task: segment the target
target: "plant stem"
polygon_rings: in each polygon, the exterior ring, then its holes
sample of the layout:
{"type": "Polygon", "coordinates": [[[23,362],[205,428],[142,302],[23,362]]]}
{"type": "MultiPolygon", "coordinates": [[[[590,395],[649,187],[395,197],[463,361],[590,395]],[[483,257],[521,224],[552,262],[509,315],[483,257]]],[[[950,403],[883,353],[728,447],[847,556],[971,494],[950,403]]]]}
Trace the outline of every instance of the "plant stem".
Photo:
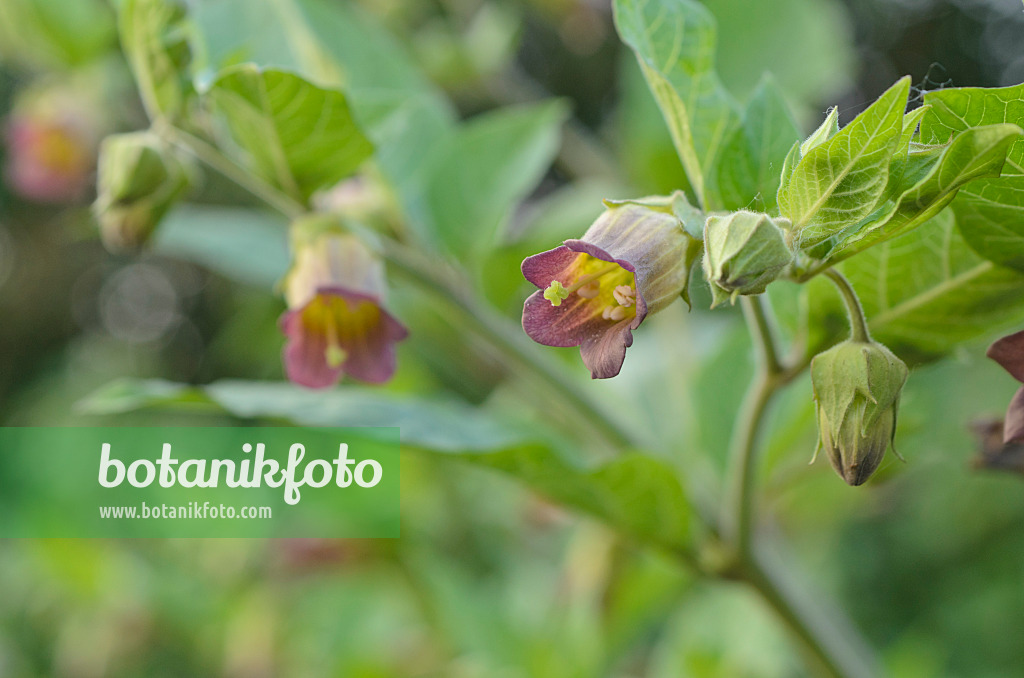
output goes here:
{"type": "Polygon", "coordinates": [[[874,652],[840,610],[832,609],[818,598],[808,595],[801,579],[794,575],[790,567],[780,561],[771,553],[760,547],[756,547],[743,567],[743,578],[760,594],[798,639],[806,653],[819,670],[820,675],[836,678],[876,678],[883,675],[874,652]]]}
{"type": "Polygon", "coordinates": [[[829,268],[823,272],[835,285],[846,305],[851,329],[851,340],[855,342],[867,343],[871,340],[863,310],[859,298],[849,281],[837,269],[829,268]]]}
{"type": "Polygon", "coordinates": [[[787,568],[778,564],[755,539],[754,505],[758,437],[768,408],[774,395],[803,371],[806,360],[785,366],[780,360],[769,305],[763,296],[742,297],[743,308],[757,356],[756,371],[739,414],[731,447],[729,489],[722,518],[721,531],[732,551],[732,560],[725,574],[752,586],[790,629],[824,675],[839,678],[868,678],[879,675],[872,651],[839,610],[826,610],[787,578],[787,568]]]}
{"type": "Polygon", "coordinates": [[[775,341],[775,333],[768,315],[767,303],[762,296],[753,297],[743,296],[741,302],[757,357],[756,373],[745,396],[731,443],[729,485],[723,515],[723,533],[729,542],[738,561],[746,560],[752,539],[757,440],[765,412],[773,395],[781,385],[785,371],[780,362],[775,341]]]}
{"type": "Polygon", "coordinates": [[[754,297],[741,296],[741,304],[745,318],[753,334],[752,337],[756,348],[760,353],[760,361],[764,371],[770,376],[778,375],[784,372],[776,343],[776,334],[768,302],[764,295],[758,295],[754,297]]]}
{"type": "Polygon", "coordinates": [[[153,123],[153,130],[168,142],[192,154],[199,160],[248,191],[271,207],[290,219],[294,219],[309,211],[307,207],[270,184],[244,170],[215,147],[202,139],[169,124],[157,118],[153,123]]]}

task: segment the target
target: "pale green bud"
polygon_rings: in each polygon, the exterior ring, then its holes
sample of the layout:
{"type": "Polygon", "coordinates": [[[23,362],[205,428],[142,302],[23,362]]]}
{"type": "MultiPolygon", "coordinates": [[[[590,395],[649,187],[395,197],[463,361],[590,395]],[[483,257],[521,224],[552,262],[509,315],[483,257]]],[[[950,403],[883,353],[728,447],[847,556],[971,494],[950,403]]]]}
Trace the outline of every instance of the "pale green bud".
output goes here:
{"type": "Polygon", "coordinates": [[[893,440],[901,391],[909,373],[906,365],[884,346],[875,342],[856,342],[851,340],[843,342],[816,356],[811,363],[811,373],[820,437],[820,445],[825,451],[834,469],[847,483],[854,486],[862,484],[875,472],[893,440]]]}
{"type": "Polygon", "coordinates": [[[768,214],[739,211],[727,215],[708,217],[704,231],[705,254],[704,261],[704,272],[713,293],[713,307],[727,300],[734,300],[737,295],[763,294],[767,285],[776,279],[795,257],[787,242],[785,231],[791,223],[785,218],[772,219],[768,214]]]}
{"type": "Polygon", "coordinates": [[[93,208],[100,225],[101,238],[109,250],[135,249],[145,243],[165,214],[191,183],[196,170],[188,159],[148,131],[108,136],[102,143],[98,165],[98,196],[93,208]]]}

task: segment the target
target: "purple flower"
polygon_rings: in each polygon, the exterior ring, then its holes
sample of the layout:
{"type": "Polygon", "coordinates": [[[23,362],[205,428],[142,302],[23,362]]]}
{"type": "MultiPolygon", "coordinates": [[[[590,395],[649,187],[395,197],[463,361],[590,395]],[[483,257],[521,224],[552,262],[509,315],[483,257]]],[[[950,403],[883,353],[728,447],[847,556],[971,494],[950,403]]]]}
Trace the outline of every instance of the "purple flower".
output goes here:
{"type": "Polygon", "coordinates": [[[280,318],[280,327],[288,338],[283,353],[287,376],[293,382],[311,388],[324,388],[336,384],[344,374],[366,382],[381,383],[390,379],[396,368],[395,343],[405,338],[408,331],[382,307],[385,288],[383,265],[356,237],[325,227],[322,220],[315,218],[309,222],[292,227],[300,240],[297,244],[294,265],[283,283],[289,308],[280,318]]]}
{"type": "MultiPolygon", "coordinates": [[[[1024,383],[1024,330],[1002,338],[993,343],[987,351],[987,355],[999,364],[1014,378],[1018,381],[1024,383]]],[[[1006,413],[1003,432],[1005,444],[1024,442],[1024,386],[1016,392],[1011,400],[1006,413]]]]}
{"type": "Polygon", "coordinates": [[[522,321],[525,332],[540,344],[557,347],[580,346],[582,359],[594,378],[611,378],[619,373],[628,347],[633,343],[632,331],[640,325],[648,314],[661,310],[685,292],[695,251],[694,243],[668,205],[661,207],[653,203],[626,202],[610,205],[580,240],[567,240],[560,246],[527,258],[522,265],[523,276],[540,289],[525,301],[522,321]]]}

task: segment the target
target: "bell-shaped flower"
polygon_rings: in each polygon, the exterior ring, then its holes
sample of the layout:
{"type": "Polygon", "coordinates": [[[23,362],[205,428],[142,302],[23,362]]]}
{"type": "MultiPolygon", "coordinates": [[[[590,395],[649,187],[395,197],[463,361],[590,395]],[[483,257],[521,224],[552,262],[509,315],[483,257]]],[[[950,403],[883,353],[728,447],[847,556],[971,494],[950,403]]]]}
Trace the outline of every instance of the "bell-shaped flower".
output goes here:
{"type": "Polygon", "coordinates": [[[648,315],[664,308],[686,291],[691,268],[700,250],[699,242],[688,235],[670,200],[666,199],[663,205],[651,200],[608,204],[608,208],[579,240],[568,240],[558,247],[527,258],[522,265],[523,276],[540,289],[525,301],[522,323],[527,334],[540,344],[557,347],[580,346],[582,359],[594,378],[610,378],[619,373],[627,349],[633,342],[632,333],[648,315]]]}
{"type": "Polygon", "coordinates": [[[315,217],[293,225],[294,264],[283,282],[288,309],[280,318],[280,325],[287,338],[283,356],[288,379],[311,389],[334,386],[344,374],[365,382],[382,383],[390,379],[396,368],[395,343],[405,338],[408,332],[383,306],[386,287],[382,262],[357,238],[340,230],[331,218],[315,217]]]}

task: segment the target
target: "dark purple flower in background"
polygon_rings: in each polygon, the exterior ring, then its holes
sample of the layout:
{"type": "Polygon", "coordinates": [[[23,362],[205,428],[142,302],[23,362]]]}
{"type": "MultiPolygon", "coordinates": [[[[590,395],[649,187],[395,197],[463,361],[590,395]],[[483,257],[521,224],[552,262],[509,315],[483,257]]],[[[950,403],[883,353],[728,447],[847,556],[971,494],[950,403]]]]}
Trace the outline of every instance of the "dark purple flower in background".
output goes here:
{"type": "Polygon", "coordinates": [[[580,346],[582,359],[594,378],[610,378],[619,373],[628,347],[633,343],[632,331],[640,325],[648,314],[662,309],[681,295],[688,281],[693,241],[672,212],[636,202],[611,205],[579,240],[567,240],[560,246],[527,258],[522,265],[523,276],[540,289],[525,301],[522,321],[525,332],[540,344],[557,347],[580,346]]]}
{"type": "Polygon", "coordinates": [[[323,220],[315,219],[310,226],[296,225],[295,232],[299,234],[294,263],[284,283],[289,309],[280,318],[280,327],[288,338],[283,354],[288,380],[310,388],[324,388],[334,385],[346,374],[364,382],[381,383],[391,379],[396,367],[395,343],[405,338],[409,332],[382,306],[386,289],[382,263],[354,236],[322,227],[323,220]]]}
{"type": "MultiPolygon", "coordinates": [[[[1024,383],[1024,330],[1002,338],[993,343],[988,350],[987,355],[994,360],[1019,382],[1024,383]]],[[[1004,436],[1004,443],[1024,442],[1024,386],[1016,392],[1011,400],[1006,413],[1003,432],[1004,436]]]]}

